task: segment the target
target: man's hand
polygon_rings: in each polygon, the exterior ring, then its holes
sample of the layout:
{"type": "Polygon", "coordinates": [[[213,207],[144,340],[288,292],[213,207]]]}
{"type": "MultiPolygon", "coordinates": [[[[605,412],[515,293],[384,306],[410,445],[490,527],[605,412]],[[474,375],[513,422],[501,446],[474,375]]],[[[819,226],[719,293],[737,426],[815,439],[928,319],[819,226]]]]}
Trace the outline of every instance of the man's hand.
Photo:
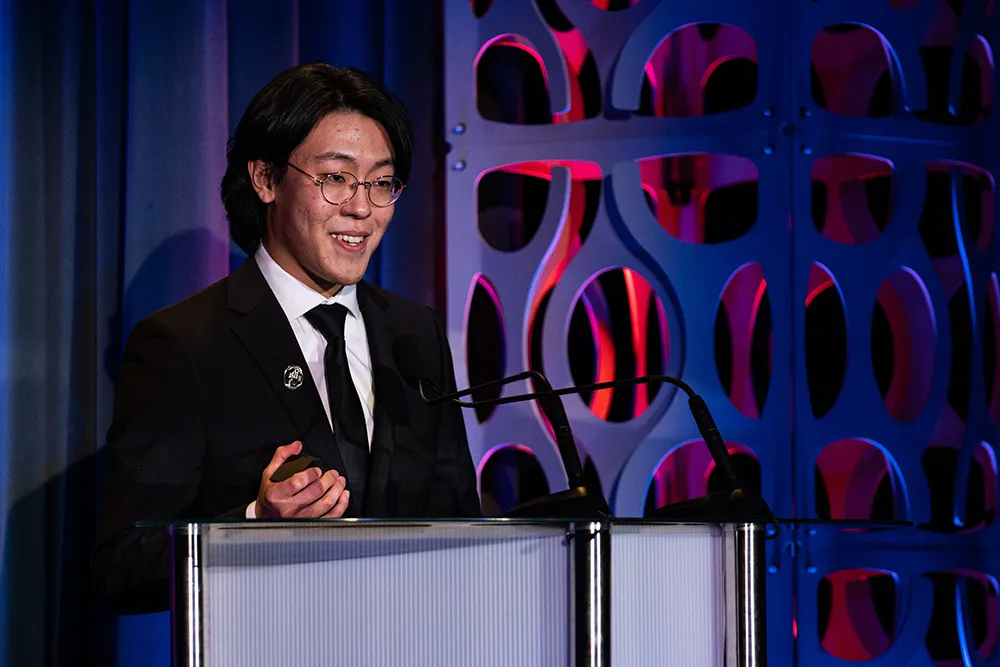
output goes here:
{"type": "Polygon", "coordinates": [[[274,483],[269,479],[289,457],[301,453],[303,443],[296,441],[290,444],[277,448],[270,462],[263,472],[256,504],[256,516],[261,519],[272,518],[337,518],[343,515],[348,506],[350,492],[346,490],[346,479],[333,470],[322,473],[318,467],[312,467],[298,473],[281,482],[274,483]]]}

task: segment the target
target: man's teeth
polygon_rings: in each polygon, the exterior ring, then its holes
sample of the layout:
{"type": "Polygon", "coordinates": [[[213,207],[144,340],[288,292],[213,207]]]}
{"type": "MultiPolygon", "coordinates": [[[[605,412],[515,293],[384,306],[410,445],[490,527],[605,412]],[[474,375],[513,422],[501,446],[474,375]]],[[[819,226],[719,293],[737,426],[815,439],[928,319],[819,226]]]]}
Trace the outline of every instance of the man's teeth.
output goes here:
{"type": "Polygon", "coordinates": [[[343,241],[350,244],[355,245],[359,244],[363,241],[364,237],[360,236],[351,236],[343,234],[331,234],[335,239],[343,241]]]}

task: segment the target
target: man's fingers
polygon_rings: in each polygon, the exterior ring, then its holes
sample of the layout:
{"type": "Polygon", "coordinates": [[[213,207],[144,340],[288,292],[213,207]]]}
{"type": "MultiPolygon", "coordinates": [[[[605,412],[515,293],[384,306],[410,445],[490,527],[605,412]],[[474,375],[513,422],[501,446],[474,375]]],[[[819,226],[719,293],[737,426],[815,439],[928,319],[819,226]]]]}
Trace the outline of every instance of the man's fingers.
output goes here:
{"type": "Polygon", "coordinates": [[[309,481],[304,483],[291,495],[290,499],[298,508],[303,508],[315,502],[322,497],[332,487],[336,484],[339,475],[334,471],[320,472],[318,468],[313,468],[298,474],[305,476],[305,473],[313,472],[315,474],[308,477],[309,481]]]}
{"type": "Polygon", "coordinates": [[[349,504],[350,494],[350,490],[345,490],[340,496],[333,508],[323,515],[321,518],[339,518],[343,516],[346,511],[349,504]]]}
{"type": "Polygon", "coordinates": [[[338,500],[346,491],[346,478],[340,476],[336,476],[333,483],[324,493],[308,506],[302,508],[301,513],[303,517],[317,518],[321,517],[331,510],[338,500]]]}
{"type": "Polygon", "coordinates": [[[271,460],[265,469],[262,475],[263,479],[269,479],[289,457],[300,453],[302,449],[302,445],[301,441],[295,441],[290,444],[278,447],[273,455],[271,460]]]}
{"type": "MultiPolygon", "coordinates": [[[[298,495],[322,478],[325,474],[317,467],[311,467],[293,475],[282,482],[271,484],[267,490],[267,497],[276,501],[292,501],[296,507],[307,504],[313,500],[298,499],[298,495]]],[[[320,491],[316,498],[323,493],[320,491]]]]}

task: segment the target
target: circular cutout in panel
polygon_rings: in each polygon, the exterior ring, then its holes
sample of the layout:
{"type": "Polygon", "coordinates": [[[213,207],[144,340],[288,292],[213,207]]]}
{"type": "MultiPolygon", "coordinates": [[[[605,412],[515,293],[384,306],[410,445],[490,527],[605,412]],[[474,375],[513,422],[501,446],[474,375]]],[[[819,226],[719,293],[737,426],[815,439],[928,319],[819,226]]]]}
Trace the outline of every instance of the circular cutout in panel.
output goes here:
{"type": "Polygon", "coordinates": [[[859,438],[850,438],[831,443],[824,448],[816,459],[815,470],[815,492],[816,516],[825,519],[843,519],[869,521],[882,521],[905,519],[908,515],[905,482],[901,479],[896,463],[884,449],[870,440],[859,438]]]}
{"type": "Polygon", "coordinates": [[[929,531],[949,533],[975,531],[992,525],[996,521],[997,501],[997,464],[994,450],[989,443],[982,442],[978,445],[971,462],[967,479],[962,483],[965,490],[965,506],[960,519],[954,503],[959,452],[956,448],[939,446],[925,448],[922,463],[929,488],[931,516],[929,521],[919,526],[929,531]]]}
{"type": "Polygon", "coordinates": [[[481,175],[476,187],[479,231],[486,243],[495,250],[507,252],[520,250],[530,242],[539,228],[546,210],[552,173],[550,165],[538,162],[507,165],[481,175]]]}
{"type": "Polygon", "coordinates": [[[822,264],[814,263],[810,270],[805,308],[805,368],[811,406],[814,417],[819,418],[826,414],[835,404],[845,377],[847,361],[847,328],[842,297],[833,276],[822,264]]]}
{"type": "Polygon", "coordinates": [[[484,516],[502,516],[519,504],[548,495],[550,488],[542,468],[530,448],[516,444],[507,444],[491,449],[481,462],[479,468],[482,510],[484,516]]]}
{"type": "Polygon", "coordinates": [[[996,273],[991,272],[989,281],[987,285],[987,311],[984,320],[983,359],[983,368],[986,394],[991,419],[996,422],[1000,413],[1000,287],[996,273]]]}
{"type": "Polygon", "coordinates": [[[934,368],[936,328],[930,297],[923,282],[917,274],[907,267],[892,272],[880,286],[872,319],[871,352],[873,367],[880,393],[891,416],[900,421],[908,422],[917,418],[924,409],[930,394],[934,368]]]}
{"type": "Polygon", "coordinates": [[[990,575],[968,570],[930,572],[922,575],[933,583],[933,599],[930,619],[925,636],[925,645],[929,656],[935,665],[959,665],[970,664],[967,655],[974,650],[982,661],[989,661],[997,654],[997,645],[1000,634],[1000,610],[998,606],[998,587],[996,579],[990,575]]]}
{"type": "Polygon", "coordinates": [[[718,114],[749,106],[756,100],[758,88],[757,46],[751,35],[741,28],[729,24],[711,23],[687,24],[662,40],[646,62],[639,107],[635,115],[662,117],[692,117],[718,114]],[[683,64],[679,66],[678,54],[683,54],[683,64]]]}
{"type": "Polygon", "coordinates": [[[492,40],[481,50],[475,62],[477,107],[480,114],[486,120],[509,124],[526,125],[549,124],[552,120],[548,88],[548,78],[542,58],[529,40],[517,35],[503,35],[492,40]]]}
{"type": "Polygon", "coordinates": [[[758,218],[758,172],[755,164],[749,159],[725,154],[691,154],[640,159],[639,163],[641,184],[652,213],[662,227],[674,237],[686,242],[700,244],[722,243],[742,237],[752,229],[758,218]]]}
{"type": "Polygon", "coordinates": [[[820,642],[825,651],[836,658],[849,661],[865,661],[874,659],[887,653],[893,644],[899,609],[896,573],[881,570],[853,569],[831,572],[818,583],[817,600],[817,624],[820,642]]]}
{"type": "MultiPolygon", "coordinates": [[[[470,386],[475,386],[503,377],[506,366],[505,349],[505,327],[502,306],[496,291],[491,282],[483,274],[477,274],[471,283],[466,312],[465,334],[467,366],[470,386]]],[[[499,398],[502,389],[499,385],[478,390],[471,395],[472,400],[487,400],[499,398]]],[[[475,406],[476,417],[480,423],[486,422],[496,409],[495,405],[475,406]]]]}
{"type": "Polygon", "coordinates": [[[815,161],[812,172],[812,218],[816,228],[826,239],[847,244],[859,244],[874,240],[884,231],[893,213],[894,190],[893,167],[890,161],[877,157],[858,155],[832,155],[819,158],[815,161]]]}
{"type": "Polygon", "coordinates": [[[720,381],[733,405],[744,415],[750,418],[758,418],[763,410],[769,386],[772,364],[772,317],[766,281],[759,263],[746,264],[732,275],[726,285],[719,303],[715,323],[715,358],[720,381]]]}
{"type": "MultiPolygon", "coordinates": [[[[669,330],[663,305],[650,284],[637,272],[628,268],[606,269],[591,277],[580,291],[574,303],[567,339],[567,354],[574,384],[580,385],[664,373],[669,359],[669,330]]],[[[581,397],[596,417],[609,421],[622,422],[642,415],[661,388],[657,383],[583,393],[581,397]]]]}
{"type": "MultiPolygon", "coordinates": [[[[702,439],[682,443],[670,451],[659,463],[650,478],[646,496],[644,516],[652,516],[656,510],[665,506],[704,496],[727,488],[727,482],[716,468],[710,452],[702,439]]],[[[738,443],[727,441],[726,445],[731,457],[735,473],[748,493],[759,495],[761,490],[761,472],[759,463],[754,453],[748,448],[738,443]]]]}
{"type": "Polygon", "coordinates": [[[891,48],[881,34],[869,27],[856,24],[838,24],[824,29],[817,34],[811,45],[812,97],[817,106],[838,115],[853,117],[883,117],[891,115],[896,93],[890,67],[891,48]]]}

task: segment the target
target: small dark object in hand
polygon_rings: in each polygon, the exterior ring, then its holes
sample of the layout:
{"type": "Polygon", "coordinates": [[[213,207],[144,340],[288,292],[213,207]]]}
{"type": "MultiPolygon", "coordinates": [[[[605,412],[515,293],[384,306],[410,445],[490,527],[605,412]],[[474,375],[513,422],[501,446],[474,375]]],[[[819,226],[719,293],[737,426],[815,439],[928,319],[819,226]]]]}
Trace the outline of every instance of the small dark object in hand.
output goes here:
{"type": "Polygon", "coordinates": [[[276,483],[284,481],[297,473],[305,470],[311,467],[318,467],[321,471],[325,472],[326,468],[318,457],[303,455],[293,455],[286,460],[271,477],[270,480],[276,483]]]}

